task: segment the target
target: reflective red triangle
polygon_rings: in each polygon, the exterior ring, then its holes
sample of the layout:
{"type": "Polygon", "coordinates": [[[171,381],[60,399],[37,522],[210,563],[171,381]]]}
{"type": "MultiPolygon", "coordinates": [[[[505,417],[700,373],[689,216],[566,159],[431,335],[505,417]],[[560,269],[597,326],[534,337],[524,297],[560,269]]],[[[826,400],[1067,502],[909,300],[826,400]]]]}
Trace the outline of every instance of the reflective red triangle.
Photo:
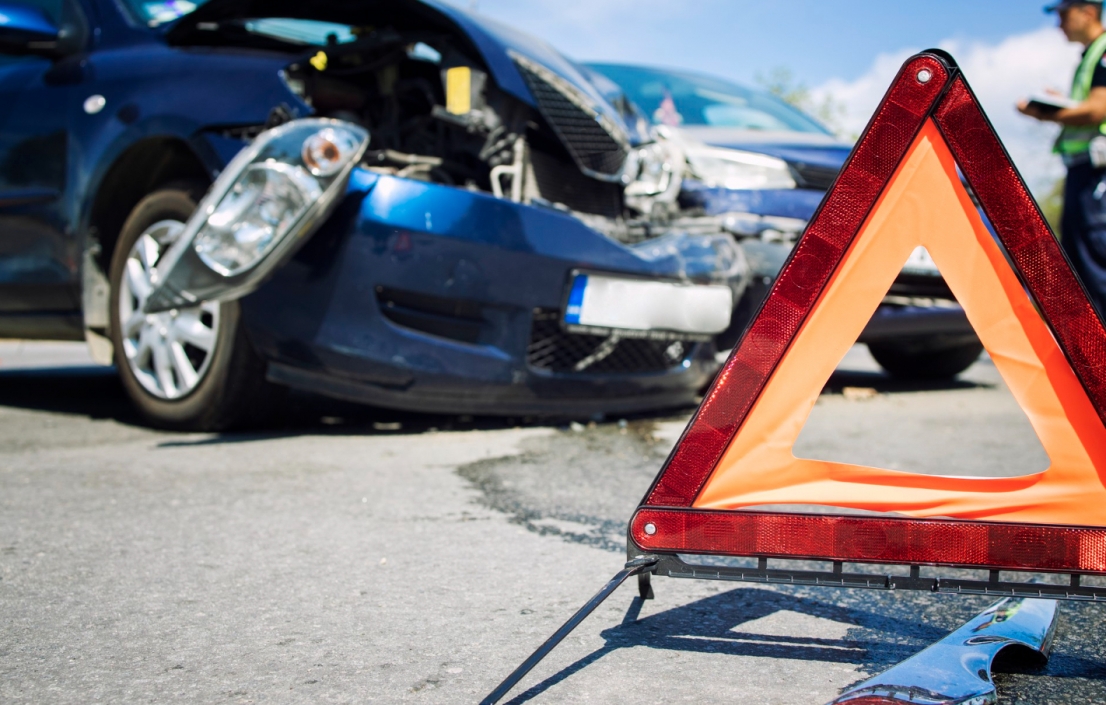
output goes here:
{"type": "Polygon", "coordinates": [[[1050,569],[1106,570],[1106,531],[1056,528],[1050,525],[1106,527],[1106,332],[1036,206],[951,58],[930,52],[908,60],[768,296],[630,524],[632,538],[643,550],[656,550],[1050,569]],[[865,323],[912,249],[920,243],[930,250],[1049,453],[1053,465],[1041,475],[1012,479],[938,478],[794,458],[790,449],[826,378],[865,323]],[[985,524],[926,519],[803,517],[733,511],[765,504],[822,504],[897,513],[909,516],[992,520],[985,524]],[[934,531],[947,535],[986,531],[984,549],[935,555],[934,531]],[[993,241],[956,176],[957,165],[974,190],[1014,269],[993,241]],[[1039,545],[1049,547],[1012,558],[1010,545],[1039,545]],[[856,531],[882,537],[861,547],[856,531]]]}

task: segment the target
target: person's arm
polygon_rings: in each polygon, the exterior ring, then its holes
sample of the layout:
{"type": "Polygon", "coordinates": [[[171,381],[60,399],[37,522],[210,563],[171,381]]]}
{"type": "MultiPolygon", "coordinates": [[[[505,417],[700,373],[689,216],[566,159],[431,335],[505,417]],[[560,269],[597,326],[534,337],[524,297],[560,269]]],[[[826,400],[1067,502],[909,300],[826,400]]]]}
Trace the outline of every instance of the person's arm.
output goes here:
{"type": "Polygon", "coordinates": [[[1099,125],[1106,121],[1106,87],[1093,87],[1090,92],[1088,98],[1076,107],[1058,110],[1052,117],[1052,121],[1068,126],[1078,126],[1099,125]]]}
{"type": "Polygon", "coordinates": [[[1097,86],[1092,88],[1086,100],[1072,108],[1066,108],[1055,111],[1044,111],[1023,101],[1017,105],[1019,112],[1042,121],[1058,123],[1067,126],[1078,126],[1099,125],[1106,121],[1106,87],[1097,86]]]}

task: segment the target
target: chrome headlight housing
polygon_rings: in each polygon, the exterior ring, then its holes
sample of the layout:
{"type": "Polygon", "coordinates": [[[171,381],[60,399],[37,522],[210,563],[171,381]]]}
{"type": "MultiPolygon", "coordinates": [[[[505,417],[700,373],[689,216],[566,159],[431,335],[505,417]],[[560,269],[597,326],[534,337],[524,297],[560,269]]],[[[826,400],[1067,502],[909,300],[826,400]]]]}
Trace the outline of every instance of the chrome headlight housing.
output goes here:
{"type": "Polygon", "coordinates": [[[785,160],[767,155],[731,149],[701,146],[687,148],[686,155],[689,169],[694,176],[708,186],[739,190],[794,189],[797,185],[785,160]]]}
{"type": "Polygon", "coordinates": [[[226,277],[232,277],[253,267],[268,253],[322,195],[321,187],[304,169],[271,160],[263,163],[250,164],[207,218],[207,222],[196,235],[193,247],[200,258],[210,269],[226,277]]]}
{"type": "Polygon", "coordinates": [[[625,195],[627,205],[644,214],[649,215],[657,204],[675,204],[682,186],[684,157],[681,145],[676,141],[658,136],[657,141],[634,149],[630,152],[624,169],[625,195]]]}
{"type": "Polygon", "coordinates": [[[206,300],[228,300],[242,296],[257,288],[268,274],[290,257],[328,215],[346,189],[350,173],[368,147],[369,133],[358,125],[336,120],[312,118],[293,121],[262,133],[227,166],[187,224],[182,235],[158,263],[154,273],[156,287],[147,300],[146,311],[152,312],[190,305],[206,300]]]}
{"type": "Polygon", "coordinates": [[[624,171],[628,181],[626,189],[627,196],[654,196],[666,192],[674,179],[678,179],[678,171],[669,157],[668,151],[663,144],[654,143],[632,150],[627,161],[627,167],[624,171]]]}

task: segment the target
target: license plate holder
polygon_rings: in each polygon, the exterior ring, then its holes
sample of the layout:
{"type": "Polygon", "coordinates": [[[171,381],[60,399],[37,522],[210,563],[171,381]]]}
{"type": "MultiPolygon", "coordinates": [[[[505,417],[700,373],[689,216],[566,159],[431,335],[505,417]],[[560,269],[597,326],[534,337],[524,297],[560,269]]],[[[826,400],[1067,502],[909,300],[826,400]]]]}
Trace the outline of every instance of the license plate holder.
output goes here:
{"type": "Polygon", "coordinates": [[[733,308],[733,292],[726,285],[696,284],[620,276],[577,271],[573,273],[569,294],[561,323],[568,332],[605,336],[616,335],[622,338],[665,341],[670,340],[706,342],[729,327],[733,308]]]}

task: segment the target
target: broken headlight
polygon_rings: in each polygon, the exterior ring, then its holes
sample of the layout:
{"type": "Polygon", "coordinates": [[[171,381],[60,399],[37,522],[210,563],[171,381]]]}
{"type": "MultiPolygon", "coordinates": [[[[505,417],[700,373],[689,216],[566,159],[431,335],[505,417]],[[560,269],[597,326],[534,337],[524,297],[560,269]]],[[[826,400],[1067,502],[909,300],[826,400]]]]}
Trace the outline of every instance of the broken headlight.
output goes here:
{"type": "Polygon", "coordinates": [[[708,186],[739,190],[778,189],[796,189],[796,183],[786,162],[776,157],[733,149],[699,146],[687,148],[686,155],[688,165],[694,176],[708,186]]]}
{"type": "Polygon", "coordinates": [[[625,193],[627,205],[646,215],[651,214],[658,203],[674,204],[678,197],[682,183],[682,169],[676,166],[684,163],[685,157],[678,143],[661,137],[655,142],[635,149],[630,152],[624,170],[627,182],[625,193]]]}
{"type": "Polygon", "coordinates": [[[199,301],[233,299],[255,290],[266,276],[290,256],[327,217],[346,188],[351,170],[358,163],[368,144],[369,135],[362,127],[341,121],[315,118],[293,121],[263,133],[228,165],[188,222],[179,240],[169,249],[155,268],[156,286],[144,307],[150,312],[191,305],[199,301]]]}
{"type": "Polygon", "coordinates": [[[270,161],[262,164],[251,164],[207,219],[207,223],[196,236],[193,247],[203,262],[214,271],[228,277],[242,272],[257,264],[323,194],[316,181],[304,169],[279,162],[270,161]]]}

